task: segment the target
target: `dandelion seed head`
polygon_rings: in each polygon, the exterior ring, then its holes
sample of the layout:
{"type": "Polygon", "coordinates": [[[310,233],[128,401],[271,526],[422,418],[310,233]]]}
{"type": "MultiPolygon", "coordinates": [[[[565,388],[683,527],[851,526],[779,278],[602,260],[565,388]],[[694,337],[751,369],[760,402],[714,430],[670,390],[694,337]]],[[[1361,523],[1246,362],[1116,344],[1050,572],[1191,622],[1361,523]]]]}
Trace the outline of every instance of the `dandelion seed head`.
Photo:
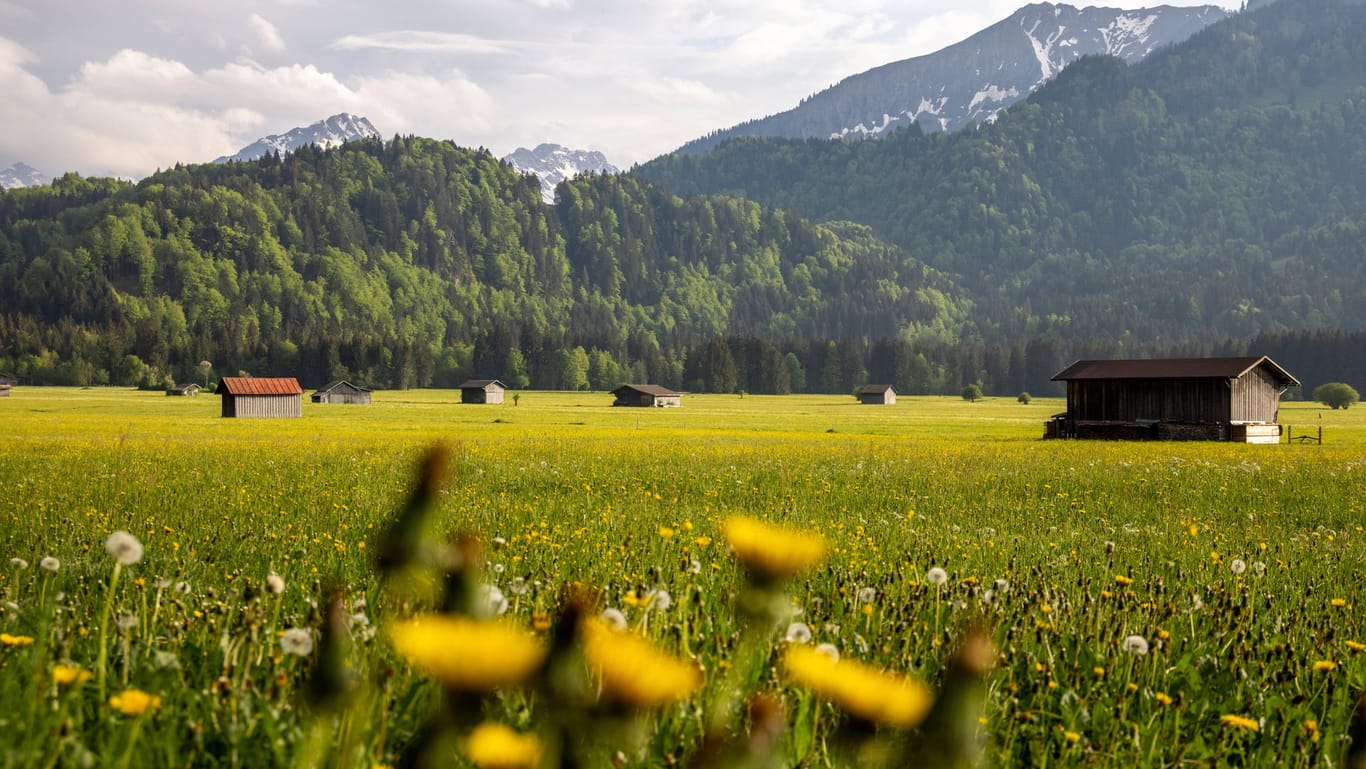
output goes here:
{"type": "Polygon", "coordinates": [[[106,540],[105,549],[121,565],[132,565],[138,563],[143,558],[143,547],[141,542],[133,535],[124,530],[120,530],[112,533],[106,540]]]}
{"type": "Polygon", "coordinates": [[[1246,563],[1241,559],[1235,558],[1230,562],[1229,567],[1231,571],[1234,575],[1241,575],[1246,571],[1247,567],[1246,563]]]}
{"type": "Polygon", "coordinates": [[[701,562],[696,559],[692,559],[689,564],[688,571],[692,574],[698,574],[701,572],[702,566],[701,562]]]}
{"type": "Polygon", "coordinates": [[[807,624],[800,622],[792,622],[787,628],[784,635],[784,640],[789,643],[809,643],[813,636],[810,628],[807,624]]]}
{"type": "Polygon", "coordinates": [[[168,588],[172,585],[172,581],[170,579],[162,577],[156,577],[154,581],[154,586],[160,590],[164,590],[168,588]]]}
{"type": "Polygon", "coordinates": [[[1116,546],[1115,542],[1107,540],[1104,544],[1104,549],[1107,554],[1111,554],[1115,551],[1116,546]]]}
{"type": "Polygon", "coordinates": [[[491,568],[492,572],[496,574],[502,574],[505,570],[504,564],[500,563],[494,563],[491,568]]]}
{"type": "Polygon", "coordinates": [[[529,585],[524,577],[519,576],[513,578],[510,585],[509,590],[512,594],[518,596],[525,595],[529,589],[529,585]]]}
{"type": "Polygon", "coordinates": [[[817,645],[814,650],[833,661],[838,661],[840,658],[840,652],[837,646],[829,642],[825,642],[817,645]]]}
{"type": "Polygon", "coordinates": [[[270,572],[266,579],[266,585],[269,592],[274,595],[279,595],[283,593],[286,587],[284,579],[278,573],[270,572]]]}
{"type": "Polygon", "coordinates": [[[1009,592],[1010,586],[1009,581],[1003,578],[997,578],[993,584],[995,591],[1002,594],[1009,592]]]}
{"type": "Polygon", "coordinates": [[[157,695],[151,695],[138,689],[130,689],[109,698],[109,705],[125,715],[140,715],[150,710],[156,710],[161,706],[162,698],[157,695]]]}
{"type": "Polygon", "coordinates": [[[508,609],[509,603],[502,590],[495,585],[487,584],[481,586],[477,589],[476,608],[478,613],[485,618],[503,615],[508,609]]]}
{"type": "Polygon", "coordinates": [[[994,603],[995,594],[994,590],[988,589],[982,593],[981,600],[982,604],[986,606],[990,606],[994,603]]]}
{"type": "Polygon", "coordinates": [[[175,591],[180,594],[184,595],[188,595],[192,589],[190,585],[187,581],[178,581],[175,586],[175,591]]]}
{"type": "Polygon", "coordinates": [[[608,608],[603,610],[600,616],[601,620],[609,627],[614,630],[621,631],[625,630],[627,626],[627,621],[623,612],[615,608],[608,608]]]}
{"type": "Polygon", "coordinates": [[[942,567],[931,567],[926,574],[926,582],[937,587],[942,586],[947,583],[948,577],[947,573],[942,567]]]}
{"type": "Polygon", "coordinates": [[[304,657],[312,653],[314,644],[312,632],[305,628],[290,628],[283,632],[280,639],[280,645],[283,653],[304,657]]]}
{"type": "Polygon", "coordinates": [[[876,598],[877,594],[877,589],[870,587],[864,587],[858,591],[857,598],[860,603],[868,604],[873,602],[876,598]]]}
{"type": "Polygon", "coordinates": [[[137,615],[129,613],[123,613],[118,616],[116,622],[117,626],[123,630],[129,630],[137,626],[138,622],[137,615]]]}
{"type": "Polygon", "coordinates": [[[670,608],[672,604],[672,598],[669,592],[663,589],[659,589],[651,593],[648,598],[648,608],[658,611],[664,611],[670,608]]]}
{"type": "Polygon", "coordinates": [[[30,564],[25,559],[17,557],[13,557],[9,559],[10,565],[15,566],[20,570],[27,570],[30,564]]]}
{"type": "Polygon", "coordinates": [[[1252,564],[1252,568],[1256,576],[1260,577],[1264,575],[1267,568],[1265,562],[1257,561],[1252,564]]]}
{"type": "Polygon", "coordinates": [[[1146,639],[1138,635],[1130,635],[1123,640],[1122,647],[1125,652],[1138,656],[1142,656],[1147,654],[1149,650],[1149,645],[1146,639]]]}
{"type": "Polygon", "coordinates": [[[60,568],[60,562],[57,558],[50,556],[46,556],[39,561],[39,567],[44,570],[50,572],[57,572],[60,568]]]}

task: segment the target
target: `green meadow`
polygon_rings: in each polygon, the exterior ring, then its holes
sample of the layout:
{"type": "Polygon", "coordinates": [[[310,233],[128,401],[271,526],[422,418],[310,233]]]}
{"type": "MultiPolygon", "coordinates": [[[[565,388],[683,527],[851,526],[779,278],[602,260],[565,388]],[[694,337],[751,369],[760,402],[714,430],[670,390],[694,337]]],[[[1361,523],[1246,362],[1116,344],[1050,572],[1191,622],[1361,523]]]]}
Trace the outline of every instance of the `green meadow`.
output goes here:
{"type": "Polygon", "coordinates": [[[1323,433],[1323,446],[1041,441],[1044,422],[1063,402],[902,396],[894,406],[860,406],[851,396],[685,396],[682,409],[612,409],[608,393],[528,392],[502,406],[461,405],[453,391],[377,392],[372,406],[305,405],[302,420],[221,420],[217,396],[178,398],[120,389],[15,388],[0,416],[0,766],[557,766],[572,753],[586,766],[780,766],[911,765],[907,746],[936,745],[934,716],[918,727],[860,718],[856,704],[797,680],[783,660],[790,646],[827,644],[841,659],[921,684],[945,703],[958,685],[951,671],[967,637],[986,635],[993,652],[959,721],[970,764],[1319,766],[1343,760],[1353,706],[1366,687],[1366,628],[1358,595],[1366,575],[1366,412],[1288,401],[1280,417],[1298,435],[1323,433]],[[572,596],[591,596],[592,611],[619,610],[632,632],[701,675],[669,703],[585,716],[579,744],[555,746],[553,696],[533,682],[457,697],[392,643],[390,628],[441,605],[439,575],[403,582],[375,565],[431,446],[450,452],[417,541],[436,547],[468,535],[482,556],[458,567],[507,623],[547,643],[572,596]],[[728,550],[726,522],[741,516],[824,538],[824,558],[766,594],[782,596],[759,620],[743,606],[756,581],[728,550]],[[454,703],[543,744],[531,759],[509,748],[501,765],[480,754],[467,721],[440,718],[454,703]],[[725,764],[702,748],[719,724],[732,741],[761,731],[738,703],[763,701],[781,726],[772,740],[725,764]],[[138,538],[142,557],[120,567],[105,543],[115,530],[138,538]],[[288,644],[301,632],[314,641],[306,654],[288,644]]]}

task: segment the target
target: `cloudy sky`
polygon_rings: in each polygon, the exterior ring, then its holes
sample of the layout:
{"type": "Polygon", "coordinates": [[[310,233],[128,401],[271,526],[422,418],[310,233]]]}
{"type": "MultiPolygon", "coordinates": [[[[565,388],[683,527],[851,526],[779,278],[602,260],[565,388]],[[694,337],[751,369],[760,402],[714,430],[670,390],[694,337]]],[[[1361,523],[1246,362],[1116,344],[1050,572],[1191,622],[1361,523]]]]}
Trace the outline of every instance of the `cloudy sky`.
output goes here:
{"type": "MultiPolygon", "coordinates": [[[[345,111],[368,117],[383,135],[414,134],[488,148],[499,155],[547,141],[602,152],[622,167],[662,154],[703,133],[783,110],[850,74],[945,47],[1009,15],[1023,3],[1014,0],[316,0],[0,0],[0,169],[20,160],[50,175],[66,171],[137,178],[177,162],[207,162],[256,140],[345,111]]],[[[1160,3],[1121,0],[1102,5],[1131,8],[1160,3]]],[[[1197,5],[1199,0],[1167,0],[1170,5],[1197,5]]],[[[1241,0],[1217,3],[1235,9],[1241,0]]]]}

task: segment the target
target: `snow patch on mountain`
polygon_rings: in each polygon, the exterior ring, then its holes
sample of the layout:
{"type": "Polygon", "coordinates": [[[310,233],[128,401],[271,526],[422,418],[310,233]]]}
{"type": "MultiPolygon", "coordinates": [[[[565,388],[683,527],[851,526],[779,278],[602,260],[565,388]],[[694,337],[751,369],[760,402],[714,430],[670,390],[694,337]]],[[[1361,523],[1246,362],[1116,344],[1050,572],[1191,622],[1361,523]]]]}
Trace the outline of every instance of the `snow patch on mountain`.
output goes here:
{"type": "Polygon", "coordinates": [[[42,173],[23,162],[18,162],[0,171],[0,188],[7,189],[14,189],[45,184],[52,182],[52,177],[42,173]]]}
{"type": "Polygon", "coordinates": [[[234,155],[219,157],[213,162],[218,163],[254,160],[273,152],[283,155],[311,144],[328,150],[346,142],[367,139],[381,139],[381,135],[367,119],[347,113],[341,113],[308,126],[293,129],[283,134],[266,136],[245,147],[234,155]]]}
{"type": "Polygon", "coordinates": [[[584,173],[619,173],[620,169],[610,163],[602,153],[597,151],[573,150],[557,144],[543,143],[532,149],[520,147],[502,159],[521,173],[536,176],[541,184],[543,201],[548,204],[554,203],[556,186],[561,182],[584,173]]]}

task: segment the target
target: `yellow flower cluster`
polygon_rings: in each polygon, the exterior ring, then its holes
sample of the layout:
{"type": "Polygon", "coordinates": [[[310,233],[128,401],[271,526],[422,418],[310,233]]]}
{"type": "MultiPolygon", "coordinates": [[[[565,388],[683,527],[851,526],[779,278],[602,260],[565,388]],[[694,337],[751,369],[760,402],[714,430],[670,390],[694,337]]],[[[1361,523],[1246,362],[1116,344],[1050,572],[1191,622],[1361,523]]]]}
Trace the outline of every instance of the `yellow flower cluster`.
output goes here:
{"type": "Polygon", "coordinates": [[[140,715],[149,711],[154,711],[160,707],[163,699],[158,695],[152,695],[137,689],[128,689],[121,693],[113,696],[109,700],[110,706],[126,715],[140,715]]]}
{"type": "Polygon", "coordinates": [[[928,714],[933,698],[931,691],[922,683],[916,680],[881,672],[860,663],[843,660],[835,660],[815,649],[804,645],[793,645],[788,648],[784,656],[784,665],[792,681],[837,704],[852,715],[874,723],[902,728],[913,728],[928,714]]]}
{"type": "Polygon", "coordinates": [[[536,638],[504,622],[481,622],[466,618],[437,615],[423,615],[395,625],[389,631],[395,650],[408,661],[426,670],[446,686],[463,691],[486,692],[521,684],[540,666],[546,655],[546,649],[536,638]]]}
{"type": "Polygon", "coordinates": [[[529,769],[538,765],[541,757],[541,745],[535,736],[522,734],[502,724],[486,722],[477,726],[463,741],[463,751],[470,761],[482,769],[529,769]]]}
{"type": "Polygon", "coordinates": [[[751,575],[761,581],[781,581],[805,570],[816,564],[824,557],[826,547],[823,537],[779,527],[746,516],[734,516],[725,521],[725,533],[735,556],[751,575]]]}
{"type": "Polygon", "coordinates": [[[590,669],[601,682],[603,699],[643,708],[660,707],[686,698],[701,685],[701,674],[695,665],[662,652],[645,639],[628,632],[614,630],[595,618],[585,623],[582,629],[583,653],[590,669]]]}
{"type": "Polygon", "coordinates": [[[27,646],[34,643],[34,638],[29,636],[13,635],[6,633],[0,633],[0,645],[9,646],[27,646]]]}

